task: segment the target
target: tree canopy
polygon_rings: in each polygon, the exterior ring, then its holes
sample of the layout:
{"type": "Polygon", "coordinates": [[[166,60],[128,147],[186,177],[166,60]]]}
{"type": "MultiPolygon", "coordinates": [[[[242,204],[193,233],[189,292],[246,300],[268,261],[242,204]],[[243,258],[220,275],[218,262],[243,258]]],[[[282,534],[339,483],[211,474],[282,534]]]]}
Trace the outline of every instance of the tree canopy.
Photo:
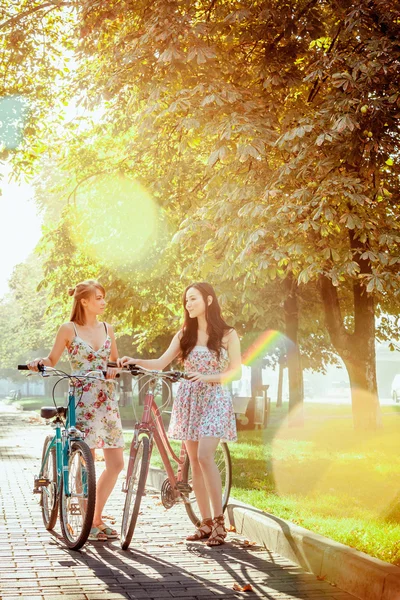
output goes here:
{"type": "MultiPolygon", "coordinates": [[[[366,423],[378,420],[374,346],[376,311],[398,314],[400,224],[397,217],[399,206],[399,35],[398,4],[386,1],[306,0],[255,2],[175,1],[43,2],[10,4],[2,27],[15,42],[4,45],[4,94],[19,93],[33,101],[24,143],[14,155],[15,167],[30,172],[35,163],[47,173],[48,181],[40,184],[40,201],[49,215],[57,213],[57,223],[50,223],[41,249],[47,257],[45,280],[56,303],[66,278],[89,272],[113,280],[114,308],[127,331],[134,327],[144,341],[158,338],[169,324],[176,325],[178,292],[191,279],[208,278],[215,282],[231,316],[245,330],[262,331],[271,320],[283,324],[283,306],[291,298],[292,308],[284,314],[299,313],[299,344],[311,357],[323,343],[329,361],[334,347],[346,363],[353,386],[367,392],[353,406],[367,405],[366,423]],[[130,228],[148,200],[134,191],[140,184],[154,200],[157,226],[146,239],[140,262],[125,250],[130,228]],[[90,111],[59,127],[62,111],[53,116],[52,132],[43,127],[42,118],[50,118],[54,99],[90,111]],[[46,61],[39,57],[43,42],[35,32],[39,25],[48,36],[46,61]],[[83,243],[74,231],[78,217],[82,223],[83,243]],[[111,243],[97,221],[99,214],[108,229],[111,243]],[[20,72],[19,87],[14,90],[11,83],[20,72]],[[31,59],[23,64],[23,53],[29,50],[31,59]],[[327,341],[322,309],[330,337],[327,341]],[[34,144],[41,144],[39,152],[32,151],[34,144]],[[25,37],[14,37],[23,28],[25,37]],[[68,58],[74,69],[64,66],[68,58]]],[[[380,320],[383,338],[388,335],[388,321],[380,320]]],[[[132,252],[137,247],[142,231],[131,239],[132,252]]],[[[297,339],[297,324],[285,322],[297,339]]]]}

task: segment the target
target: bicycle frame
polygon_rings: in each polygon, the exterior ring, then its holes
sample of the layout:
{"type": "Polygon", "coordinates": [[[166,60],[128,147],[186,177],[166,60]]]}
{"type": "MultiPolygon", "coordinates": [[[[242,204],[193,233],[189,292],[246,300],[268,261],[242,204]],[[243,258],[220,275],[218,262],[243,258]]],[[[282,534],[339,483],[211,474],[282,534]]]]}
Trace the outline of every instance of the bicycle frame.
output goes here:
{"type": "MultiPolygon", "coordinates": [[[[154,441],[160,454],[162,460],[172,489],[176,491],[176,483],[182,480],[182,469],[186,456],[186,449],[184,443],[182,442],[179,458],[173,450],[167,436],[160,412],[154,398],[154,391],[156,383],[155,378],[148,383],[148,389],[145,395],[143,416],[141,422],[135,424],[132,444],[137,444],[139,434],[146,432],[149,434],[150,442],[150,447],[152,447],[154,441]],[[176,476],[169,457],[178,464],[178,470],[176,476]]],[[[132,457],[130,453],[126,482],[128,482],[131,475],[132,467],[132,457]]]]}
{"type": "MultiPolygon", "coordinates": [[[[64,492],[67,497],[70,496],[68,481],[68,457],[70,442],[81,438],[76,435],[76,427],[75,394],[71,390],[69,397],[65,429],[62,431],[62,423],[59,415],[55,421],[55,434],[53,439],[47,449],[40,468],[41,473],[50,453],[55,446],[57,479],[57,493],[61,493],[61,479],[63,482],[64,492]]],[[[83,495],[87,491],[83,488],[83,495]]]]}

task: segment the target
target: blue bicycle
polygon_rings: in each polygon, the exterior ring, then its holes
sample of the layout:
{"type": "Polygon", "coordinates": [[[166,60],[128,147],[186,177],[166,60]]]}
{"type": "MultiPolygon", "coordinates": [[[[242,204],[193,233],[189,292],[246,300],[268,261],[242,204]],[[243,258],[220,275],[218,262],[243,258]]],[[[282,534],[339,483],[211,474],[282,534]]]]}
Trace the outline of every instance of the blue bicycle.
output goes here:
{"type": "MultiPolygon", "coordinates": [[[[96,495],[96,478],[94,461],[90,449],[84,440],[84,435],[76,426],[76,403],[75,396],[88,380],[104,376],[102,371],[89,372],[83,376],[73,376],[56,369],[39,365],[39,373],[44,377],[57,376],[58,380],[53,387],[52,394],[54,407],[43,407],[40,413],[43,418],[51,421],[56,434],[46,437],[43,447],[41,466],[38,476],[34,480],[33,493],[39,494],[43,520],[46,530],[52,530],[57,522],[57,514],[59,513],[62,534],[66,544],[70,549],[77,550],[85,544],[89,535],[93,519],[96,495]],[[59,382],[66,379],[70,380],[68,407],[58,407],[55,398],[55,389],[59,382]]],[[[27,365],[18,365],[18,370],[28,370],[27,365]]]]}

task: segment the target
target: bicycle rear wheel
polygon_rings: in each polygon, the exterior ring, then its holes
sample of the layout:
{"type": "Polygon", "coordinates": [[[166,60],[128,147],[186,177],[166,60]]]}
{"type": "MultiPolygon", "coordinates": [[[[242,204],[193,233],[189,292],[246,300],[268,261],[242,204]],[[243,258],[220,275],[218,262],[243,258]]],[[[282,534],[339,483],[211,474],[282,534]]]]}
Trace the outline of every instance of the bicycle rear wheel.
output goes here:
{"type": "Polygon", "coordinates": [[[95,466],[90,449],[84,441],[77,440],[72,442],[69,456],[67,476],[69,496],[65,495],[64,481],[61,482],[60,505],[60,519],[62,534],[67,545],[71,549],[77,550],[82,547],[87,540],[92,525],[95,506],[96,484],[95,466]]]}
{"type": "Polygon", "coordinates": [[[136,446],[132,443],[130,453],[130,458],[131,466],[128,466],[128,474],[127,489],[123,513],[121,529],[121,546],[125,551],[129,547],[135,528],[140,508],[141,500],[144,493],[150,459],[150,442],[147,436],[143,435],[139,440],[136,446]]]}
{"type": "MultiPolygon", "coordinates": [[[[225,511],[229,498],[232,482],[232,469],[230,452],[227,443],[220,443],[217,448],[215,455],[215,460],[221,477],[222,487],[222,501],[223,511],[225,511]]],[[[202,519],[193,489],[187,496],[189,503],[185,502],[185,508],[190,519],[196,526],[202,519]]],[[[189,458],[187,455],[183,466],[182,475],[182,481],[192,486],[192,477],[189,458]]]]}
{"type": "Polygon", "coordinates": [[[45,440],[43,447],[41,472],[38,476],[49,480],[48,485],[41,487],[40,505],[42,510],[42,516],[45,527],[48,530],[52,530],[56,524],[58,511],[57,471],[55,446],[52,447],[47,456],[46,461],[45,459],[47,451],[55,436],[49,435],[45,440]]]}

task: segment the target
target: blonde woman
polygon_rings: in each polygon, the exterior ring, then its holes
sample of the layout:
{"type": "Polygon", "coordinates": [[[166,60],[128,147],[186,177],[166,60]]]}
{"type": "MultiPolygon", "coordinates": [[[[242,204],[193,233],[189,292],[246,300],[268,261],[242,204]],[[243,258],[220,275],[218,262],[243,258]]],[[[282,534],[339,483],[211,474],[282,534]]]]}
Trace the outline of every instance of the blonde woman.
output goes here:
{"type": "Polygon", "coordinates": [[[76,410],[77,427],[85,433],[85,441],[91,449],[94,458],[96,447],[103,450],[105,462],[105,469],[97,482],[95,511],[89,540],[104,541],[118,537],[116,530],[110,528],[102,521],[102,511],[124,465],[123,456],[124,441],[120,417],[113,384],[117,369],[107,369],[107,361],[117,361],[118,352],[113,330],[109,324],[98,320],[98,316],[103,313],[106,305],[105,290],[97,281],[89,280],[77,284],[75,288],[69,289],[69,295],[73,296],[73,305],[69,322],[62,324],[58,332],[52,349],[47,357],[35,359],[27,365],[32,370],[37,372],[39,364],[55,367],[66,348],[72,374],[81,375],[93,370],[107,371],[106,379],[90,379],[76,390],[77,405],[76,410]]]}

